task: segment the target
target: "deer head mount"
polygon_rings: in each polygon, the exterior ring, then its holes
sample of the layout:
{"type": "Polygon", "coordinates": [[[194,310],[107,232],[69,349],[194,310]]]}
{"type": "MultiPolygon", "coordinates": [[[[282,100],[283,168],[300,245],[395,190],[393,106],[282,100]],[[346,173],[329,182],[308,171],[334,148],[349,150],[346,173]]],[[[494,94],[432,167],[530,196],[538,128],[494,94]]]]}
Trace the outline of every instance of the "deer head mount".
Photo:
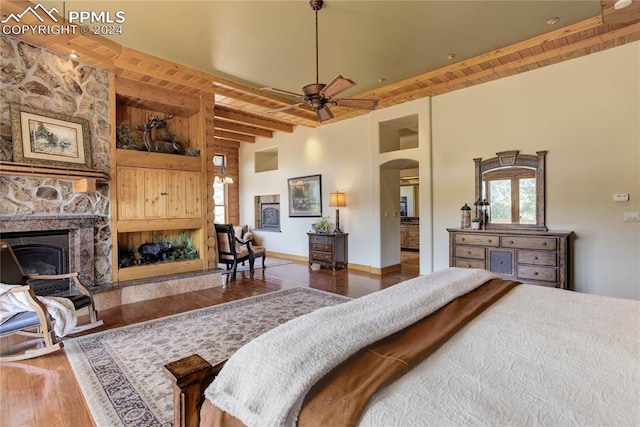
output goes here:
{"type": "Polygon", "coordinates": [[[161,118],[155,115],[149,117],[145,124],[136,126],[137,129],[143,132],[143,140],[146,147],[149,152],[173,153],[184,154],[184,148],[174,137],[169,140],[164,140],[152,139],[151,130],[155,128],[159,129],[167,127],[167,121],[174,117],[174,115],[168,114],[161,118]]]}

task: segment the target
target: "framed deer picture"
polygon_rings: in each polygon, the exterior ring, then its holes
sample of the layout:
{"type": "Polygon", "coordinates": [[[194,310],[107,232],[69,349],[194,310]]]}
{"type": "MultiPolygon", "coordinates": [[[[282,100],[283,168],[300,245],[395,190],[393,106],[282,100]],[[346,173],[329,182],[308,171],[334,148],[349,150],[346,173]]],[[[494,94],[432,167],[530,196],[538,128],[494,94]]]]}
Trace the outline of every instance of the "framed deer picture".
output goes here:
{"type": "Polygon", "coordinates": [[[89,124],[88,120],[47,111],[19,104],[10,103],[13,145],[13,158],[14,162],[45,164],[53,166],[91,168],[92,164],[89,124]]]}

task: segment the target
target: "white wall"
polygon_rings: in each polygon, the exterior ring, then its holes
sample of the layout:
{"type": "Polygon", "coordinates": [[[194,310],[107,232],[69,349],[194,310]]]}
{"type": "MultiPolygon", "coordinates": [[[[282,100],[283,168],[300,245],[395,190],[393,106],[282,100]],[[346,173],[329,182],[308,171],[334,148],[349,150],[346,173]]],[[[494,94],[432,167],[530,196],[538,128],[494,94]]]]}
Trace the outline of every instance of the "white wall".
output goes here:
{"type": "MultiPolygon", "coordinates": [[[[436,248],[444,248],[448,246],[446,228],[458,226],[459,209],[465,203],[473,203],[473,157],[489,158],[499,151],[517,149],[524,153],[532,154],[539,150],[547,150],[547,170],[546,217],[549,230],[574,230],[573,271],[575,289],[583,292],[640,299],[640,223],[623,223],[623,212],[640,212],[640,41],[595,54],[433,98],[434,228],[436,248]],[[630,202],[613,203],[613,193],[630,193],[630,202]]],[[[435,269],[448,267],[448,254],[442,250],[436,250],[435,269]]]]}
{"type": "Polygon", "coordinates": [[[555,230],[573,230],[575,235],[572,272],[576,289],[583,292],[640,299],[640,223],[623,223],[623,212],[640,212],[640,41],[577,59],[435,97],[430,102],[425,98],[344,121],[323,125],[316,129],[296,128],[293,134],[277,133],[272,140],[260,138],[255,144],[242,144],[240,152],[240,209],[242,222],[253,224],[253,196],[267,194],[281,194],[282,233],[259,232],[269,250],[300,256],[307,256],[307,232],[315,219],[288,218],[286,178],[321,173],[322,177],[324,214],[334,218],[335,211],[328,207],[329,192],[338,190],[347,192],[347,206],[340,211],[342,229],[349,234],[349,262],[375,267],[390,265],[383,258],[381,231],[389,221],[381,217],[380,165],[408,158],[420,163],[421,273],[448,267],[448,239],[446,228],[459,226],[460,207],[474,199],[473,157],[489,158],[499,151],[517,149],[526,154],[547,149],[547,226],[555,230]],[[378,154],[378,121],[419,113],[420,148],[378,154]],[[279,170],[253,174],[253,151],[277,145],[279,152],[279,170]],[[630,202],[613,203],[613,193],[629,193],[630,202]]]}

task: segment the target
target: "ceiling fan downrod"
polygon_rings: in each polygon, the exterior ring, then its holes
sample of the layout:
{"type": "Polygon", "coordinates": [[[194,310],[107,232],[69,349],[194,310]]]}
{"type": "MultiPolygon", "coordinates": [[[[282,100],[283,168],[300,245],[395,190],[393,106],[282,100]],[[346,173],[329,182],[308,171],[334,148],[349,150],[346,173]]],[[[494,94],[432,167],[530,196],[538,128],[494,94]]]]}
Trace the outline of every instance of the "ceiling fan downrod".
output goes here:
{"type": "Polygon", "coordinates": [[[316,68],[316,84],[319,84],[319,46],[318,15],[318,11],[322,9],[324,1],[322,0],[310,0],[310,5],[312,9],[315,13],[315,38],[316,68]]]}

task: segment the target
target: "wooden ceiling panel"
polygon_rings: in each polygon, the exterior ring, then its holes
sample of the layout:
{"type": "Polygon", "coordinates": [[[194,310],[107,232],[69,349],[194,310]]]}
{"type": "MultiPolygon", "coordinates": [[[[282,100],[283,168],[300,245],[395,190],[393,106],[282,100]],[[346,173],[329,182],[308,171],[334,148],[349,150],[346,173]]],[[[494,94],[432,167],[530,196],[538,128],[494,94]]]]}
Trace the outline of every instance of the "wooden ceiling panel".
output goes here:
{"type": "MultiPolygon", "coordinates": [[[[122,78],[158,87],[159,91],[181,92],[188,99],[215,96],[213,130],[216,143],[235,145],[254,141],[257,136],[270,138],[274,131],[292,132],[294,126],[318,127],[316,114],[308,108],[295,108],[274,114],[267,112],[297,102],[237,82],[121,46],[103,37],[90,35],[71,35],[55,37],[26,34],[19,37],[25,41],[67,56],[72,49],[81,55],[81,60],[90,65],[106,69],[122,78]]],[[[427,96],[433,96],[536,69],[596,52],[640,40],[640,1],[633,1],[632,6],[619,10],[613,9],[613,0],[603,0],[601,4],[602,14],[563,28],[456,63],[353,96],[357,98],[375,98],[379,100],[379,109],[427,96]]],[[[32,3],[25,1],[13,1],[3,0],[1,14],[3,18],[12,13],[19,13],[32,3]]],[[[331,107],[336,121],[367,114],[366,110],[331,107]]],[[[35,17],[25,16],[25,24],[30,19],[36,24],[35,17]]]]}

